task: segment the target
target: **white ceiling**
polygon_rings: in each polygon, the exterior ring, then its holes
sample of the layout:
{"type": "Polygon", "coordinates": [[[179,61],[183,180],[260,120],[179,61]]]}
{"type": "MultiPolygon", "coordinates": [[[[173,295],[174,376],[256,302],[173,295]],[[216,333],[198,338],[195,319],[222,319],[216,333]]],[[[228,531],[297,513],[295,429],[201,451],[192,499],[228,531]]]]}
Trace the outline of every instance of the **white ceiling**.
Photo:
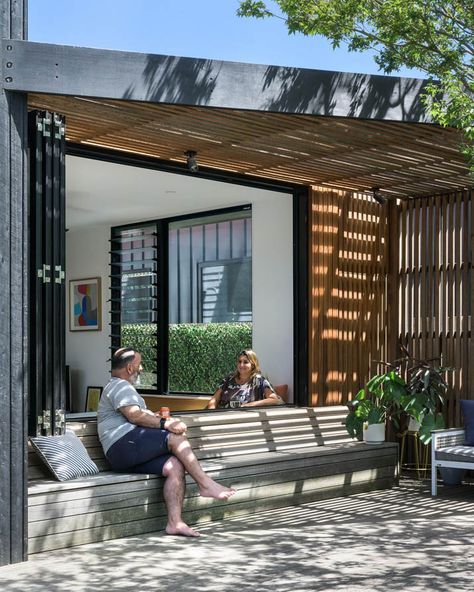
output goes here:
{"type": "Polygon", "coordinates": [[[234,184],[205,180],[192,175],[180,175],[73,156],[66,156],[66,226],[70,229],[107,224],[116,225],[151,219],[181,215],[225,207],[250,203],[261,190],[234,184]]]}

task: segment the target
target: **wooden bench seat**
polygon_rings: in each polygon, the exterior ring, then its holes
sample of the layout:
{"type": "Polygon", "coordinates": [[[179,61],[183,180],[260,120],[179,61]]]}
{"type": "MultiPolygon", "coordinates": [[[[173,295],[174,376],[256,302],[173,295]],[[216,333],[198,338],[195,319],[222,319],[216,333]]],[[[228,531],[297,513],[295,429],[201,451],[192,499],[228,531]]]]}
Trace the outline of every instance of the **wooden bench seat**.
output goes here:
{"type": "MultiPolygon", "coordinates": [[[[189,439],[206,472],[219,482],[237,488],[237,494],[225,503],[198,496],[197,486],[188,476],[183,518],[191,524],[214,520],[374,489],[391,487],[398,477],[398,445],[390,443],[371,446],[350,440],[342,423],[348,409],[342,407],[302,408],[279,407],[266,409],[201,412],[183,415],[182,419],[187,423],[189,439]]],[[[162,495],[163,478],[157,476],[115,473],[109,470],[97,437],[95,420],[68,424],[82,440],[100,470],[99,475],[60,483],[47,477],[34,452],[30,453],[29,509],[29,552],[33,553],[160,530],[166,525],[166,512],[162,495]]]]}

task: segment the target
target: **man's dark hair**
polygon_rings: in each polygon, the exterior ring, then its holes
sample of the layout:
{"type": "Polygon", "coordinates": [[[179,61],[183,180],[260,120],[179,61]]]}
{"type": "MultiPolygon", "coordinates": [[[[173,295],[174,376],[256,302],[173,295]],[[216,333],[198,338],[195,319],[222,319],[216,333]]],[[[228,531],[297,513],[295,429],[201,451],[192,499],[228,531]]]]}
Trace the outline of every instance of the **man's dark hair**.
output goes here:
{"type": "Polygon", "coordinates": [[[112,370],[118,370],[124,368],[128,364],[132,362],[138,352],[137,352],[132,348],[120,348],[113,354],[112,359],[112,370]]]}

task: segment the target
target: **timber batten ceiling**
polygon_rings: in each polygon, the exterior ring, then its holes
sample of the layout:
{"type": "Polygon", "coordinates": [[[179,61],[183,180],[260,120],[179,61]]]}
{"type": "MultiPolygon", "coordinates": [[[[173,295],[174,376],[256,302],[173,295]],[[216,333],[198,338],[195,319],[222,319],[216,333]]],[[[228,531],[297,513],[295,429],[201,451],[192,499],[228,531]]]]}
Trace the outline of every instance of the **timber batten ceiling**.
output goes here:
{"type": "Polygon", "coordinates": [[[439,193],[473,184],[459,149],[460,134],[455,130],[429,124],[359,119],[344,117],[306,115],[181,105],[157,104],[131,101],[29,93],[29,108],[55,111],[66,116],[66,136],[68,142],[150,156],[164,161],[185,162],[184,151],[196,150],[200,166],[296,184],[324,186],[354,191],[366,191],[375,186],[380,187],[383,194],[405,198],[439,193]]]}
{"type": "Polygon", "coordinates": [[[199,166],[293,184],[325,186],[340,190],[365,191],[377,186],[385,196],[414,197],[450,191],[470,185],[472,181],[458,148],[461,139],[457,131],[432,125],[422,99],[427,81],[408,78],[327,71],[77,47],[3,39],[3,78],[6,91],[28,93],[30,107],[55,111],[67,116],[66,133],[69,142],[153,157],[167,163],[184,163],[184,151],[197,150],[199,166]]]}

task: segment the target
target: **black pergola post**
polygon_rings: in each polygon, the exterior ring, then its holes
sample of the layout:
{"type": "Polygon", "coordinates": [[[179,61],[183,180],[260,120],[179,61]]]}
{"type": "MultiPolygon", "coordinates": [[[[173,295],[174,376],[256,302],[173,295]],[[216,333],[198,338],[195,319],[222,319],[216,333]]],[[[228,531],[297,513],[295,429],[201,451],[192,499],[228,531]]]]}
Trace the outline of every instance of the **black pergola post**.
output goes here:
{"type": "MultiPolygon", "coordinates": [[[[26,443],[27,439],[28,349],[28,288],[27,195],[27,143],[28,135],[26,94],[5,91],[5,87],[15,77],[14,66],[9,60],[10,47],[7,42],[3,47],[1,56],[5,69],[0,84],[0,334],[2,338],[2,347],[0,351],[0,565],[19,562],[27,559],[27,482],[26,478],[27,464],[26,443]]],[[[27,0],[0,0],[0,26],[3,39],[26,39],[27,0]]]]}

